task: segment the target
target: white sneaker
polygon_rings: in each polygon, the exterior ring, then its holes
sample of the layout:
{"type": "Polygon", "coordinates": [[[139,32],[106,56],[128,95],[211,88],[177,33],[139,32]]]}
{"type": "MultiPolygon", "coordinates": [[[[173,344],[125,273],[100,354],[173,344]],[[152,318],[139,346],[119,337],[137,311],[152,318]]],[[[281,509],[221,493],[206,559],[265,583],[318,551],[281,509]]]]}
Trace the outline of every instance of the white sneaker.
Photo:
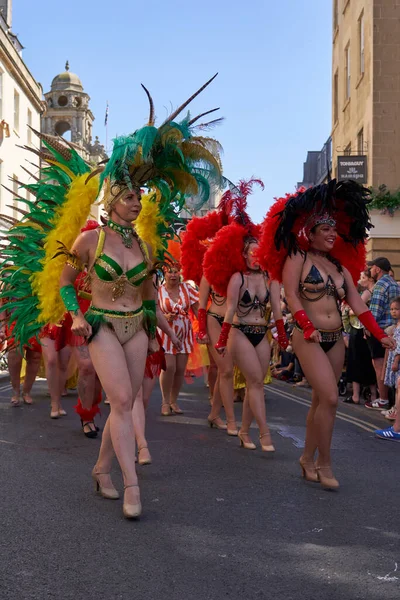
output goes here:
{"type": "Polygon", "coordinates": [[[393,406],[390,410],[386,411],[385,418],[389,420],[396,420],[397,415],[397,411],[396,407],[393,406]]]}

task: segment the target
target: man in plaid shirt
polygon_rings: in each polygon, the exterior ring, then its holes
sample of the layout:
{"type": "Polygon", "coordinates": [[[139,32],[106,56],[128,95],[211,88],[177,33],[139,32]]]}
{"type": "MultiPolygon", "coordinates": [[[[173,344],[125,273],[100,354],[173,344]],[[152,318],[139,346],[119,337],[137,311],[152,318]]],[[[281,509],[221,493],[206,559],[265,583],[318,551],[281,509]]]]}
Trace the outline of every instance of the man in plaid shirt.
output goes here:
{"type": "MultiPolygon", "coordinates": [[[[389,273],[392,269],[389,260],[384,257],[379,257],[368,263],[371,273],[372,278],[376,281],[373,291],[369,307],[379,326],[384,330],[395,323],[391,316],[390,309],[390,305],[392,300],[400,295],[400,286],[389,273]]],[[[365,403],[366,408],[377,410],[388,409],[388,387],[383,384],[383,374],[385,350],[382,346],[380,342],[371,335],[367,339],[376,375],[380,398],[374,401],[365,403]]]]}

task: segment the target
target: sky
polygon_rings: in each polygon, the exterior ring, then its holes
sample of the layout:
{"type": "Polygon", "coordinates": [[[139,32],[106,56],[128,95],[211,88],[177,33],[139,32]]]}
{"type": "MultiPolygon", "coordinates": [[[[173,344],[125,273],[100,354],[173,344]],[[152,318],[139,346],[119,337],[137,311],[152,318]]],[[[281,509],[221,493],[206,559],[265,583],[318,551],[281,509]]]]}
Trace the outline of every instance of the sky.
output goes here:
{"type": "Polygon", "coordinates": [[[191,112],[196,114],[218,106],[225,121],[211,133],[222,143],[224,175],[233,181],[254,176],[264,180],[265,191],[256,188],[247,205],[254,222],[260,222],[274,198],[294,190],[297,182],[302,180],[303,166],[308,150],[320,150],[331,133],[331,2],[327,0],[248,0],[240,3],[230,0],[164,0],[140,2],[136,0],[39,0],[13,0],[13,29],[24,46],[23,58],[33,75],[42,85],[45,92],[49,91],[53,77],[64,70],[66,59],[70,64],[70,70],[78,75],[91,98],[90,107],[96,118],[93,131],[104,145],[106,141],[104,118],[107,100],[109,104],[108,134],[110,147],[112,136],[130,133],[144,124],[148,115],[148,104],[140,82],[151,90],[160,124],[172,107],[176,107],[218,71],[218,78],[192,103],[191,112]]]}

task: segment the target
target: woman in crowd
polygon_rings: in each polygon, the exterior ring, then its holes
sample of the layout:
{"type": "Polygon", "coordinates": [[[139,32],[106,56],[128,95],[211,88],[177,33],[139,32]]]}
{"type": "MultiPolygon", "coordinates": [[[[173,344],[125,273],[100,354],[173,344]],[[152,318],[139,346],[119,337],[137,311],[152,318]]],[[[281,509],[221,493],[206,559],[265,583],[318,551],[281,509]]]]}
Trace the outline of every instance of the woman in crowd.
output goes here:
{"type": "Polygon", "coordinates": [[[217,293],[227,297],[224,321],[215,347],[218,353],[224,356],[228,350],[233,359],[233,363],[238,366],[246,381],[246,393],[243,406],[242,426],[238,434],[241,446],[247,449],[255,449],[255,444],[250,440],[249,429],[254,417],[258,425],[262,450],[269,452],[274,451],[269,429],[267,424],[264,397],[264,382],[268,369],[270,358],[270,345],[267,334],[271,310],[270,303],[279,328],[282,343],[287,344],[280,307],[280,290],[278,282],[271,282],[265,271],[262,271],[256,258],[258,229],[250,220],[245,210],[248,196],[254,183],[263,184],[257,179],[239,184],[240,196],[232,222],[218,232],[204,257],[204,275],[217,293]]]}
{"type": "Polygon", "coordinates": [[[181,256],[184,278],[193,280],[199,287],[199,303],[198,318],[199,328],[197,336],[198,343],[207,345],[213,367],[216,371],[216,378],[215,385],[211,385],[212,390],[211,401],[211,409],[208,419],[209,425],[218,429],[227,431],[228,435],[237,436],[237,430],[233,402],[233,362],[229,352],[223,356],[218,353],[214,347],[219,337],[226,309],[226,298],[216,293],[203,274],[203,260],[207,249],[218,231],[230,221],[232,211],[237,199],[239,190],[235,188],[226,191],[223,195],[217,209],[202,217],[193,217],[189,222],[182,238],[182,247],[181,256]],[[226,417],[226,423],[222,420],[220,414],[223,405],[226,417]]]}
{"type": "Polygon", "coordinates": [[[296,323],[293,335],[293,349],[300,362],[303,371],[312,388],[312,404],[307,419],[305,447],[300,462],[304,478],[310,481],[319,482],[325,489],[338,489],[339,483],[332,472],[330,451],[338,397],[337,383],[341,374],[344,360],[344,346],[339,303],[345,299],[363,325],[379,339],[384,347],[391,348],[394,344],[379,327],[356,290],[350,271],[358,277],[365,260],[365,250],[364,243],[370,226],[367,209],[368,191],[352,181],[340,182],[333,181],[302,191],[295,195],[280,199],[272,206],[264,222],[260,256],[262,264],[268,264],[278,278],[282,277],[287,301],[296,323]]]}
{"type": "Polygon", "coordinates": [[[39,370],[42,352],[40,344],[33,338],[31,344],[24,347],[23,352],[15,346],[12,336],[12,325],[9,329],[6,325],[4,334],[1,333],[0,339],[6,339],[8,348],[7,356],[7,360],[13,394],[11,400],[11,405],[15,407],[19,406],[23,403],[29,405],[33,403],[31,395],[31,391],[39,370]],[[24,357],[26,361],[26,367],[21,394],[21,370],[24,357]]]}
{"type": "MultiPolygon", "coordinates": [[[[360,400],[361,386],[369,386],[371,394],[371,401],[376,401],[377,391],[375,371],[373,366],[370,352],[364,334],[364,328],[350,307],[346,306],[343,316],[343,323],[345,330],[349,335],[347,359],[346,378],[348,383],[352,383],[352,395],[348,396],[344,401],[345,403],[356,404],[360,404],[360,400]]],[[[369,270],[365,270],[361,274],[359,282],[363,290],[360,296],[368,307],[371,296],[374,283],[369,270]]]]}
{"type": "Polygon", "coordinates": [[[204,276],[201,280],[199,292],[199,320],[200,326],[197,341],[202,344],[207,344],[210,352],[217,367],[217,378],[213,394],[211,411],[208,417],[208,422],[211,427],[227,431],[228,435],[236,436],[238,432],[236,424],[233,402],[234,398],[233,377],[233,360],[228,350],[223,357],[214,347],[218,340],[226,310],[226,298],[217,294],[211,287],[204,276]],[[222,420],[220,416],[222,405],[224,406],[226,417],[226,425],[222,420]]]}
{"type": "Polygon", "coordinates": [[[51,401],[51,406],[50,419],[56,419],[68,415],[61,405],[61,398],[65,388],[67,379],[68,365],[70,358],[70,352],[68,348],[59,349],[58,344],[58,340],[62,324],[58,325],[49,325],[45,326],[41,334],[41,344],[45,368],[47,383],[51,401]]]}
{"type": "MultiPolygon", "coordinates": [[[[108,498],[118,498],[118,493],[112,484],[110,474],[114,451],[121,467],[124,480],[124,515],[129,518],[138,517],[141,512],[140,496],[134,462],[135,446],[131,413],[134,400],[142,383],[149,343],[145,327],[145,301],[152,298],[152,283],[148,276],[151,268],[151,258],[146,247],[136,235],[132,223],[140,212],[140,190],[137,185],[132,189],[126,185],[115,183],[106,190],[105,204],[109,217],[106,227],[82,233],[77,239],[71,252],[84,264],[88,266],[93,304],[84,316],[79,307],[73,286],[78,272],[68,264],[64,268],[61,280],[61,293],[73,318],[72,333],[87,338],[91,360],[112,407],[104,428],[100,453],[93,471],[93,477],[101,494],[108,498]]],[[[147,330],[152,337],[151,324],[147,330]]]]}
{"type": "MultiPolygon", "coordinates": [[[[165,353],[162,344],[162,338],[157,331],[157,338],[158,348],[147,356],[144,376],[142,385],[135,400],[132,413],[135,436],[137,446],[138,462],[141,466],[151,464],[152,461],[145,435],[146,412],[148,405],[154,386],[162,371],[166,369],[165,353]]],[[[156,303],[156,312],[158,328],[170,339],[174,347],[180,352],[183,345],[169,325],[158,305],[158,299],[156,277],[153,277],[153,297],[156,303]]]]}
{"type": "Polygon", "coordinates": [[[395,405],[390,410],[386,411],[385,417],[394,422],[392,426],[386,429],[375,431],[376,436],[382,439],[393,441],[400,441],[400,297],[396,297],[391,303],[390,308],[391,316],[396,322],[396,326],[394,327],[393,336],[397,346],[392,350],[388,352],[384,384],[395,390],[395,405]]]}
{"type": "MultiPolygon", "coordinates": [[[[181,272],[180,263],[176,260],[164,267],[164,274],[165,282],[158,288],[158,297],[159,307],[173,331],[176,337],[180,340],[182,345],[179,350],[165,332],[161,331],[161,343],[165,351],[166,369],[160,374],[160,382],[162,398],[161,416],[167,416],[174,414],[183,414],[182,409],[178,406],[177,401],[183,382],[189,355],[193,349],[194,341],[193,330],[189,312],[192,311],[197,317],[198,305],[198,293],[189,283],[181,282],[181,272]]],[[[169,253],[173,247],[169,244],[169,253]]],[[[177,246],[174,251],[177,252],[177,246]]]]}

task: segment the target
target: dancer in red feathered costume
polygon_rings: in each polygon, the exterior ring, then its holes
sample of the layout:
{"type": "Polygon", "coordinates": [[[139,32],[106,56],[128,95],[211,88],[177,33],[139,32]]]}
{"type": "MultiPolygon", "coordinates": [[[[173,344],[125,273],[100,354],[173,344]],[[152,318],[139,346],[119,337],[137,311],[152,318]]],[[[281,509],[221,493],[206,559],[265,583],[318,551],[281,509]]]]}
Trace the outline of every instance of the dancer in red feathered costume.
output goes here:
{"type": "MultiPolygon", "coordinates": [[[[87,344],[87,340],[83,337],[74,335],[71,330],[72,324],[72,316],[67,311],[60,327],[56,327],[55,347],[62,359],[65,370],[69,361],[65,360],[72,355],[78,370],[78,399],[74,409],[81,419],[82,431],[87,438],[97,438],[98,429],[94,422],[95,416],[100,413],[99,405],[102,399],[102,389],[90,357],[87,344]]],[[[80,309],[84,315],[90,307],[91,294],[86,282],[88,272],[84,271],[77,276],[75,285],[80,309]]],[[[97,229],[100,225],[94,220],[88,220],[81,232],[97,229]]]]}
{"type": "Polygon", "coordinates": [[[226,308],[223,322],[215,348],[220,355],[225,356],[227,351],[246,379],[247,391],[243,407],[242,425],[239,435],[241,446],[247,449],[256,449],[249,436],[249,429],[254,417],[259,428],[262,450],[270,452],[274,450],[266,418],[263,382],[268,370],[270,355],[270,345],[266,334],[272,309],[280,331],[280,341],[282,345],[287,346],[280,306],[280,291],[278,282],[271,281],[266,271],[262,271],[255,257],[258,246],[259,227],[253,224],[246,212],[247,198],[254,183],[264,186],[261,181],[252,179],[239,185],[240,192],[232,208],[232,222],[218,232],[204,257],[203,265],[205,277],[216,293],[226,298],[226,308]]]}
{"type": "Polygon", "coordinates": [[[308,414],[305,447],[300,462],[304,478],[309,481],[318,482],[326,489],[337,489],[339,484],[332,471],[330,449],[338,398],[337,383],[341,374],[344,360],[344,347],[340,303],[344,298],[366,328],[387,348],[393,348],[393,343],[379,327],[356,290],[353,279],[357,280],[365,264],[365,242],[370,226],[368,211],[369,191],[355,182],[331,180],[327,183],[304,190],[277,200],[270,210],[263,224],[258,256],[261,265],[269,268],[273,276],[283,281],[287,301],[296,323],[293,335],[293,349],[300,362],[305,376],[312,388],[312,405],[308,414]]]}
{"type": "Polygon", "coordinates": [[[211,386],[211,379],[209,371],[210,392],[212,389],[211,411],[208,417],[209,425],[218,429],[227,431],[228,435],[236,436],[238,432],[236,424],[234,409],[233,364],[232,358],[229,351],[223,356],[218,353],[214,347],[219,337],[226,310],[226,298],[218,294],[210,285],[203,273],[203,262],[204,256],[213,239],[219,230],[230,222],[232,210],[237,198],[241,198],[240,190],[237,188],[226,191],[223,195],[217,209],[203,217],[194,217],[190,220],[182,237],[181,257],[182,269],[184,279],[193,280],[199,287],[199,306],[198,315],[199,329],[196,342],[207,345],[210,357],[214,362],[217,372],[215,385],[211,386]],[[220,416],[223,404],[227,422],[223,421],[220,416]]]}

